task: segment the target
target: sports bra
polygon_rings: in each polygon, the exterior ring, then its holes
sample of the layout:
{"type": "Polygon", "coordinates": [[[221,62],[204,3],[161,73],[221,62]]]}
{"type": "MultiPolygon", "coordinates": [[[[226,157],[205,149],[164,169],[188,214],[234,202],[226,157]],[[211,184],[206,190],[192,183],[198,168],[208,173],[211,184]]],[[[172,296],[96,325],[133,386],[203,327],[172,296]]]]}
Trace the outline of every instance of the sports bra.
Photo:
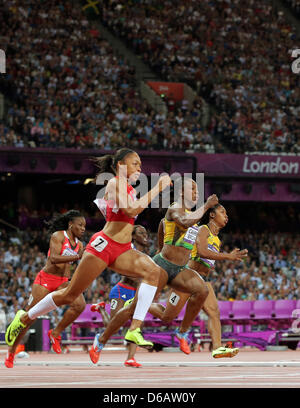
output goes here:
{"type": "MultiPolygon", "coordinates": [[[[66,231],[64,231],[64,239],[61,250],[59,255],[66,256],[72,256],[77,255],[80,249],[79,239],[75,238],[75,246],[72,246],[70,240],[66,231]]],[[[50,249],[49,247],[48,254],[48,258],[50,255],[50,249]]]]}
{"type": "MultiPolygon", "coordinates": [[[[197,224],[194,225],[188,228],[181,227],[174,221],[170,221],[165,217],[163,221],[164,233],[164,244],[172,245],[179,247],[183,247],[189,250],[193,249],[195,243],[199,228],[197,224]]],[[[185,212],[189,213],[192,212],[186,209],[185,212]]]]}
{"type": "MultiPolygon", "coordinates": [[[[125,222],[133,225],[136,217],[130,217],[123,212],[117,205],[114,200],[106,200],[103,198],[98,198],[93,201],[101,212],[107,222],[125,222]]],[[[136,196],[134,188],[130,185],[127,184],[127,193],[132,199],[134,201],[136,200],[136,196]]]]}
{"type": "MultiPolygon", "coordinates": [[[[209,235],[207,239],[208,245],[208,249],[215,252],[219,253],[220,251],[220,246],[221,242],[218,236],[212,234],[208,226],[206,225],[202,225],[207,228],[209,232],[209,235]]],[[[194,247],[191,253],[191,259],[195,261],[203,264],[208,267],[208,268],[213,269],[215,264],[215,260],[208,259],[200,257],[197,252],[197,248],[195,244],[194,247]]]]}

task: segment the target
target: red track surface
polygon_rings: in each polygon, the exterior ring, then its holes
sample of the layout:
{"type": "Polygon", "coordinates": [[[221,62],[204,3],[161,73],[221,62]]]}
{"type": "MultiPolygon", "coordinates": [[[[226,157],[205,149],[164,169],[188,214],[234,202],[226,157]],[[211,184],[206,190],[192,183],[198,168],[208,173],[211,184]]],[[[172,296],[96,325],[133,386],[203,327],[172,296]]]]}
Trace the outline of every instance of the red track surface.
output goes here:
{"type": "Polygon", "coordinates": [[[180,352],[168,352],[164,351],[150,353],[139,349],[136,355],[137,361],[143,364],[143,368],[128,368],[123,365],[126,355],[126,351],[112,351],[104,349],[97,367],[90,362],[88,354],[80,351],[72,351],[71,353],[58,355],[44,352],[30,353],[30,358],[26,359],[17,358],[14,369],[7,369],[4,365],[5,353],[0,353],[0,388],[115,388],[149,388],[153,389],[204,388],[300,388],[300,351],[273,351],[241,350],[237,356],[231,359],[213,359],[209,352],[196,352],[186,355],[180,352]]]}

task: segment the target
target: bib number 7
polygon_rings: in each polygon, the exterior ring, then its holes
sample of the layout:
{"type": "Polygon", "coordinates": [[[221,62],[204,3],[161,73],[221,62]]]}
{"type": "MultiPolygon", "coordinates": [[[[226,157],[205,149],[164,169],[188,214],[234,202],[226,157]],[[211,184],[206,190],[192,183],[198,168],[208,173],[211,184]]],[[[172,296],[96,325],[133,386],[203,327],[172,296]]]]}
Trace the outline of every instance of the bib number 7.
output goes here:
{"type": "Polygon", "coordinates": [[[91,246],[98,252],[102,252],[104,250],[108,243],[102,236],[98,236],[98,237],[94,239],[91,243],[91,246]]]}

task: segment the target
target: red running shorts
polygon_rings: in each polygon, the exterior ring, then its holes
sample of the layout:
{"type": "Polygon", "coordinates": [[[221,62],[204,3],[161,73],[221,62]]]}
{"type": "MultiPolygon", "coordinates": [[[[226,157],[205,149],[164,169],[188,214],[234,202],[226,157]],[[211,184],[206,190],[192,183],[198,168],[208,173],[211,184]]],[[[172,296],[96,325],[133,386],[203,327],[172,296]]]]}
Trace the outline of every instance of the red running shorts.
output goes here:
{"type": "Polygon", "coordinates": [[[36,277],[33,283],[33,284],[37,284],[42,286],[44,287],[51,292],[55,291],[62,284],[68,281],[68,278],[46,273],[42,270],[41,270],[36,277]]]}
{"type": "Polygon", "coordinates": [[[115,260],[122,254],[127,251],[131,249],[131,242],[125,243],[119,243],[113,240],[109,237],[105,235],[105,234],[101,231],[94,234],[91,238],[85,250],[90,253],[103,260],[108,266],[114,263],[115,260]]]}

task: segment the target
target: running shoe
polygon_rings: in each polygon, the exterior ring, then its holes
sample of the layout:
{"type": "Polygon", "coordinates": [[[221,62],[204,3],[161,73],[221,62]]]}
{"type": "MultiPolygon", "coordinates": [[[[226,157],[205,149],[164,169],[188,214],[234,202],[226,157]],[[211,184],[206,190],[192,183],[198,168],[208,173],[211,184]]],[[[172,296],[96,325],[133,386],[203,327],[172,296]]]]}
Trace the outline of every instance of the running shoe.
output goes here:
{"type": "Polygon", "coordinates": [[[123,307],[127,307],[127,306],[131,305],[134,300],[134,298],[132,298],[130,299],[125,302],[123,307]]]}
{"type": "Polygon", "coordinates": [[[90,308],[91,311],[94,312],[99,312],[100,310],[100,308],[105,309],[105,302],[100,302],[96,304],[92,304],[90,308]]]}
{"type": "Polygon", "coordinates": [[[138,328],[134,330],[128,330],[125,336],[125,340],[129,342],[137,344],[140,348],[141,347],[148,349],[152,349],[153,347],[153,343],[144,339],[142,335],[141,330],[142,329],[138,328]]]}
{"type": "Polygon", "coordinates": [[[14,364],[14,361],[15,353],[11,353],[7,352],[7,357],[6,355],[5,363],[4,363],[7,368],[13,368],[14,364]]]}
{"type": "Polygon", "coordinates": [[[11,346],[13,345],[21,330],[27,326],[20,321],[21,316],[26,312],[23,310],[19,310],[16,314],[13,320],[8,327],[5,334],[5,340],[8,345],[11,346]]]}
{"type": "Polygon", "coordinates": [[[142,366],[141,364],[136,361],[134,357],[130,359],[129,359],[124,362],[124,365],[127,367],[135,367],[137,368],[142,366]]]}
{"type": "Polygon", "coordinates": [[[52,346],[53,351],[55,351],[55,353],[60,354],[62,352],[61,347],[61,336],[54,337],[52,334],[52,329],[48,331],[48,335],[50,342],[52,346]]]}
{"type": "Polygon", "coordinates": [[[179,330],[179,328],[176,328],[175,331],[175,335],[179,341],[180,349],[180,350],[186,354],[190,354],[191,352],[188,342],[188,332],[182,333],[179,330]]]}
{"type": "Polygon", "coordinates": [[[103,350],[104,345],[101,343],[99,341],[100,334],[99,333],[95,336],[93,344],[90,350],[89,351],[90,358],[93,363],[95,364],[98,362],[100,355],[102,348],[103,350]]]}
{"type": "Polygon", "coordinates": [[[223,358],[227,357],[231,358],[238,354],[239,350],[238,348],[220,347],[214,350],[213,349],[212,356],[214,358],[223,358]]]}

